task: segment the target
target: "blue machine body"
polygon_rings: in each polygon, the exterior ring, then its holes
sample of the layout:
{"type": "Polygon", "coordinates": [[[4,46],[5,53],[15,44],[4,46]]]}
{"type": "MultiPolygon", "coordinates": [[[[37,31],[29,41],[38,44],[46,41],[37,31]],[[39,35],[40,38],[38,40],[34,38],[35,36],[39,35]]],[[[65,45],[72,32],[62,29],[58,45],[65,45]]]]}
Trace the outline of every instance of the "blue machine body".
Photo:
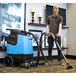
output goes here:
{"type": "Polygon", "coordinates": [[[22,35],[18,34],[17,40],[17,44],[16,45],[12,45],[7,43],[7,54],[33,54],[33,49],[32,40],[30,36],[22,35]]]}

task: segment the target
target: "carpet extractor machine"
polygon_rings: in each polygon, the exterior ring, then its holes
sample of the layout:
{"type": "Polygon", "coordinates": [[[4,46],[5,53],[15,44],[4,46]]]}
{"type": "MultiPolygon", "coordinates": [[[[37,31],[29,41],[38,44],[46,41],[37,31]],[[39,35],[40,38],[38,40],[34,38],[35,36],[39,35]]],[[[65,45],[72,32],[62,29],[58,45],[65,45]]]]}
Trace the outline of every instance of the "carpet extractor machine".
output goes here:
{"type": "MultiPolygon", "coordinates": [[[[42,41],[43,34],[44,35],[47,33],[42,33],[41,37],[40,38],[39,42],[38,43],[36,36],[35,38],[34,34],[32,34],[32,33],[21,30],[13,29],[8,29],[6,30],[10,30],[10,35],[8,36],[7,43],[7,55],[4,59],[4,64],[7,66],[13,66],[16,62],[17,65],[23,63],[24,63],[26,68],[30,68],[32,66],[33,67],[39,65],[37,64],[42,64],[42,65],[48,62],[48,61],[44,55],[43,51],[42,50],[42,44],[45,39],[42,41]],[[37,46],[37,53],[36,62],[34,62],[33,51],[32,38],[30,36],[31,34],[34,39],[35,39],[37,46]],[[40,59],[40,51],[42,55],[42,57],[43,57],[45,62],[43,63],[39,63],[40,59]]],[[[67,69],[72,69],[73,68],[68,62],[66,58],[62,52],[61,52],[66,63],[67,65],[67,69]]],[[[54,35],[51,33],[48,34],[51,35],[53,38],[56,44],[58,50],[59,49],[61,51],[61,48],[57,42],[54,35]]]]}
{"type": "MultiPolygon", "coordinates": [[[[38,47],[38,43],[34,35],[31,33],[25,31],[13,29],[8,29],[6,30],[10,30],[10,35],[8,36],[7,43],[7,55],[4,59],[4,64],[7,66],[13,66],[15,62],[17,65],[21,63],[25,63],[25,67],[28,68],[30,68],[32,66],[36,66],[37,64],[38,63],[34,63],[33,60],[33,49],[32,40],[30,36],[28,35],[32,35],[35,39],[38,47]]],[[[39,47],[38,48],[39,50],[39,47]]]]}
{"type": "MultiPolygon", "coordinates": [[[[38,65],[39,63],[40,51],[41,53],[44,58],[45,61],[45,58],[43,52],[42,53],[40,49],[39,42],[38,43],[37,39],[34,35],[33,33],[32,35],[32,33],[21,30],[15,29],[6,29],[10,31],[10,35],[8,35],[7,40],[7,48],[6,46],[7,50],[7,52],[6,50],[7,55],[4,59],[4,64],[7,66],[13,66],[14,64],[19,65],[22,63],[24,63],[26,68],[34,67],[38,65]],[[38,49],[37,53],[37,56],[35,60],[34,61],[33,52],[32,38],[34,38],[37,46],[37,51],[38,49]]],[[[40,63],[43,64],[45,63],[40,63]]]]}

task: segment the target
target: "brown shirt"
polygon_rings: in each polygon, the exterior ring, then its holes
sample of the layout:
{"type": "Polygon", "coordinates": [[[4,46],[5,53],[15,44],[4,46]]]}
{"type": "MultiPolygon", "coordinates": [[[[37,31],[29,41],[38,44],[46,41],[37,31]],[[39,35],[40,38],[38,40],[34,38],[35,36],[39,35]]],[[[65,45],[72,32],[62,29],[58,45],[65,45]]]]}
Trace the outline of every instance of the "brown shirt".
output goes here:
{"type": "Polygon", "coordinates": [[[59,15],[58,15],[54,17],[53,15],[49,15],[51,16],[48,16],[47,23],[48,24],[50,28],[49,27],[49,32],[52,32],[53,34],[57,34],[59,30],[59,23],[63,23],[63,17],[59,15]]]}

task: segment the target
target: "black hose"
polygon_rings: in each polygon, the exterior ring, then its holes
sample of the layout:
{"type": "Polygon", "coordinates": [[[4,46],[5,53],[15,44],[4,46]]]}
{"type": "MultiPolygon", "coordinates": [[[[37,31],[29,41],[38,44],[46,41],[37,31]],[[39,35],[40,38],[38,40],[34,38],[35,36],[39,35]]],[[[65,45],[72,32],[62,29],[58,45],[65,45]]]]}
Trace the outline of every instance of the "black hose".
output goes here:
{"type": "Polygon", "coordinates": [[[37,61],[36,65],[38,65],[39,61],[40,53],[40,48],[37,40],[34,34],[30,33],[31,32],[26,32],[26,34],[28,34],[32,35],[36,42],[38,51],[37,54],[37,61]]]}
{"type": "MultiPolygon", "coordinates": [[[[73,68],[69,63],[66,58],[64,54],[62,53],[61,48],[57,42],[53,33],[49,33],[49,36],[52,36],[56,44],[58,50],[61,51],[63,57],[67,66],[66,70],[67,69],[72,69],[73,68]]],[[[43,35],[46,35],[45,31],[44,34],[43,32],[40,38],[40,50],[43,54],[42,49],[42,39],[43,35]]],[[[46,58],[44,56],[44,58],[46,62],[46,58]]]]}
{"type": "Polygon", "coordinates": [[[29,32],[26,32],[26,34],[28,34],[32,35],[36,42],[38,50],[37,57],[37,66],[38,64],[41,65],[46,64],[44,63],[39,63],[40,58],[39,60],[40,55],[40,51],[46,63],[46,60],[46,59],[42,51],[42,39],[43,35],[47,34],[46,33],[42,33],[40,39],[38,44],[38,42],[35,36],[33,36],[35,35],[29,32]]]}
{"type": "Polygon", "coordinates": [[[46,63],[46,61],[47,61],[45,56],[44,55],[42,51],[42,39],[43,35],[47,35],[46,34],[45,32],[41,34],[39,45],[40,45],[40,50],[43,57],[46,63]]]}

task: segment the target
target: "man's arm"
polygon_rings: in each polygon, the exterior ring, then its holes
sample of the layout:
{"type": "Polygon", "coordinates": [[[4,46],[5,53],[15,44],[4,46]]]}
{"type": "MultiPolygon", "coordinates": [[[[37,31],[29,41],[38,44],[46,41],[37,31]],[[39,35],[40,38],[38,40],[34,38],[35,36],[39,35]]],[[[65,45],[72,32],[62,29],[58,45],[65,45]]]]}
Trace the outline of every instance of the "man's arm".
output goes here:
{"type": "Polygon", "coordinates": [[[47,23],[46,32],[47,36],[49,33],[49,25],[47,23]]]}
{"type": "Polygon", "coordinates": [[[50,16],[49,15],[47,21],[46,32],[47,36],[49,34],[49,30],[50,22],[50,16]]]}
{"type": "Polygon", "coordinates": [[[57,36],[61,36],[62,24],[61,22],[59,25],[59,30],[57,36]]]}

